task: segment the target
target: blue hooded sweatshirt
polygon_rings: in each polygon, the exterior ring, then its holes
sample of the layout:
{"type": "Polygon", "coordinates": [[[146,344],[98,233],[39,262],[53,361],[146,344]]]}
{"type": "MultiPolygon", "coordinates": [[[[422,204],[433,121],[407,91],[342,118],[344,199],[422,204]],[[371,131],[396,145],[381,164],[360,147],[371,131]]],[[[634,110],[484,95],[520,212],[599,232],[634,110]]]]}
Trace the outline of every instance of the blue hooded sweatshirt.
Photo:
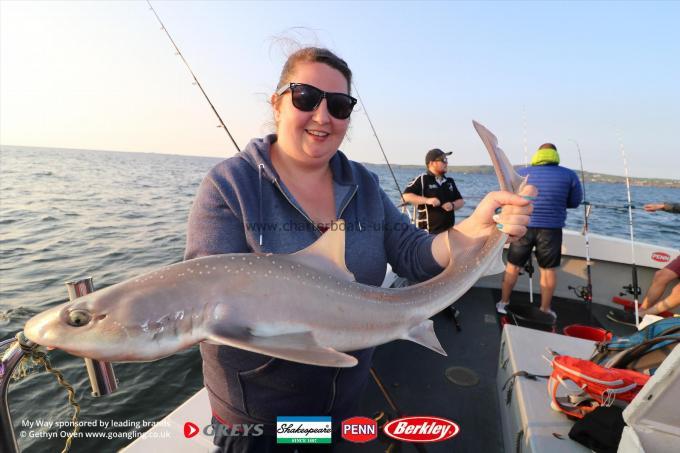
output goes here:
{"type": "MultiPolygon", "coordinates": [[[[266,253],[293,253],[308,246],[319,238],[321,233],[279,178],[270,161],[270,146],[277,140],[274,134],[260,139],[253,139],[242,152],[216,165],[201,183],[189,216],[185,260],[214,254],[259,252],[266,253]]],[[[225,424],[248,423],[275,424],[277,415],[300,416],[331,415],[336,423],[355,414],[356,402],[368,380],[373,348],[350,352],[360,362],[353,368],[334,368],[305,365],[225,346],[201,343],[204,382],[209,394],[213,414],[225,424]]],[[[414,281],[427,280],[442,271],[431,254],[432,236],[414,226],[397,209],[380,187],[377,176],[358,163],[348,160],[340,150],[330,159],[337,216],[346,223],[346,264],[359,283],[379,286],[383,281],[387,262],[398,275],[414,281]]]]}
{"type": "Polygon", "coordinates": [[[536,165],[518,169],[518,175],[528,175],[528,183],[535,186],[538,190],[538,197],[533,203],[534,208],[528,226],[534,228],[543,228],[560,229],[564,227],[567,215],[566,208],[578,208],[583,196],[582,189],[577,175],[570,169],[554,164],[536,165]]]}

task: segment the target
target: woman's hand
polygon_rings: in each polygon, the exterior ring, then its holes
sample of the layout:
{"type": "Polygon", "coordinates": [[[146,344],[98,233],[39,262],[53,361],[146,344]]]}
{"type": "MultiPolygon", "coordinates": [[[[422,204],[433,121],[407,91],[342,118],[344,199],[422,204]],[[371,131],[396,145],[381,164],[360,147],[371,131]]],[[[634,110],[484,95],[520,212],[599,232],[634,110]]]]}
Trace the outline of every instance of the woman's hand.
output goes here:
{"type": "Polygon", "coordinates": [[[536,187],[531,185],[526,185],[518,195],[503,191],[491,192],[484,197],[470,217],[458,224],[455,229],[470,237],[486,237],[496,228],[509,235],[508,242],[513,242],[525,235],[533,208],[531,200],[538,194],[536,187]]]}
{"type": "Polygon", "coordinates": [[[437,235],[432,244],[433,257],[441,267],[447,266],[450,260],[456,261],[460,255],[474,253],[484,244],[485,240],[494,230],[498,229],[509,235],[508,242],[513,242],[525,235],[533,208],[531,199],[537,195],[537,190],[534,186],[526,185],[518,195],[505,191],[491,192],[484,197],[470,217],[464,220],[447,231],[437,235]]]}

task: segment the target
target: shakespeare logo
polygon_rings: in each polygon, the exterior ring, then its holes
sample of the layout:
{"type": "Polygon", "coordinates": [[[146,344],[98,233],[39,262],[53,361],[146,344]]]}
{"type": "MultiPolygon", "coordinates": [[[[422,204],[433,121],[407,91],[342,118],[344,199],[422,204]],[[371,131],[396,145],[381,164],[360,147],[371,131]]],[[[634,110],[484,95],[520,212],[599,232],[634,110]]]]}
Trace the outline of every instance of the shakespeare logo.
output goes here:
{"type": "Polygon", "coordinates": [[[277,419],[277,444],[330,444],[332,440],[331,417],[327,416],[312,417],[298,416],[293,417],[279,416],[277,419]]]}

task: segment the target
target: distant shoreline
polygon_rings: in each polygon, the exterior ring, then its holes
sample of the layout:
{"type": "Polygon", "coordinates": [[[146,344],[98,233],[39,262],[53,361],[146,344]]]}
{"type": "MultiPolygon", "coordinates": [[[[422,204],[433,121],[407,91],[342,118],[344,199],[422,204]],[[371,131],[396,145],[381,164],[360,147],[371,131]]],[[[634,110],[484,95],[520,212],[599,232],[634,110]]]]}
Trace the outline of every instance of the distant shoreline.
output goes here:
{"type": "MultiPolygon", "coordinates": [[[[643,186],[667,188],[680,188],[680,180],[657,178],[648,178],[630,177],[630,183],[634,186],[643,186]]],[[[493,166],[489,165],[474,165],[472,166],[448,166],[448,173],[469,174],[494,174],[493,166]]],[[[620,176],[584,171],[586,182],[597,183],[625,183],[626,179],[624,176],[620,176]]],[[[410,165],[392,164],[394,168],[423,170],[423,165],[410,165]]],[[[580,170],[572,169],[580,176],[581,176],[580,170]]],[[[522,168],[524,165],[518,165],[514,168],[522,168]]],[[[367,164],[370,165],[379,165],[383,166],[386,164],[367,164]]]]}
{"type": "MultiPolygon", "coordinates": [[[[175,156],[188,158],[195,157],[215,159],[222,159],[227,157],[189,155],[151,152],[133,151],[103,150],[97,150],[72,148],[34,146],[12,145],[0,145],[1,148],[51,149],[55,150],[78,151],[110,152],[133,153],[138,154],[175,156]]],[[[680,180],[660,178],[649,178],[631,177],[630,180],[632,186],[644,186],[666,188],[680,188],[680,180]]],[[[448,166],[449,173],[468,174],[493,174],[493,167],[490,165],[474,165],[470,166],[448,166]]],[[[586,182],[601,183],[625,183],[626,177],[585,171],[585,176],[586,182]]],[[[420,170],[424,169],[422,165],[406,164],[391,164],[395,168],[420,170]]],[[[365,165],[382,166],[387,166],[383,163],[364,163],[365,165]]],[[[579,176],[581,175],[580,171],[574,169],[579,176]]],[[[516,165],[515,168],[520,168],[524,165],[516,165]]]]}

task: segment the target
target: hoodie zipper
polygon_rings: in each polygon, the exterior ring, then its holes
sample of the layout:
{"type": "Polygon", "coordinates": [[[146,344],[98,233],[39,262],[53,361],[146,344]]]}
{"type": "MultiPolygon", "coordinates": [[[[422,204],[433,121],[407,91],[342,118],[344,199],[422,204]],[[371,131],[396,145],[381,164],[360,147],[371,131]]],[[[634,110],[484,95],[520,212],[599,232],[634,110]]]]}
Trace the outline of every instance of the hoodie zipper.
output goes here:
{"type": "Polygon", "coordinates": [[[273,182],[274,184],[288,202],[292,206],[315,228],[315,230],[321,233],[320,229],[318,227],[306,213],[296,206],[293,202],[287,195],[279,184],[278,179],[274,179],[273,182]]]}
{"type": "Polygon", "coordinates": [[[344,211],[353,198],[356,193],[358,189],[358,185],[354,185],[353,190],[352,192],[343,205],[339,212],[338,217],[339,218],[341,218],[344,211]]]}
{"type": "MultiPolygon", "coordinates": [[[[312,224],[316,231],[321,232],[321,231],[312,219],[303,211],[297,207],[287,195],[279,184],[278,179],[273,179],[274,184],[288,202],[292,206],[311,224],[312,224]]],[[[338,214],[338,218],[340,218],[358,190],[358,186],[355,185],[352,192],[343,205],[338,214]]]]}

